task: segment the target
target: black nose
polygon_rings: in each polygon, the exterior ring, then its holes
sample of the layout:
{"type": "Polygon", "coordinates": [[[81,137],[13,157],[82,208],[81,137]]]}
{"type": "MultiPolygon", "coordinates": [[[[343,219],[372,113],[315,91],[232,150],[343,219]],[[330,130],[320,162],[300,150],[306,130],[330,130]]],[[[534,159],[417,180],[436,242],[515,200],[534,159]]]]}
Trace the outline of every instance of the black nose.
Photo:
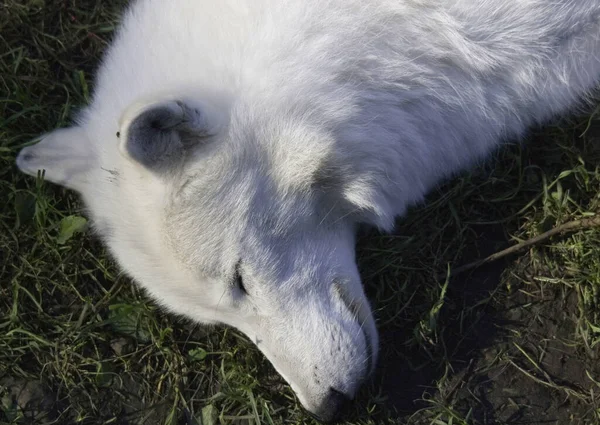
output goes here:
{"type": "Polygon", "coordinates": [[[350,397],[334,388],[330,387],[327,397],[325,398],[316,412],[308,412],[310,416],[322,422],[331,423],[339,420],[343,412],[353,400],[350,397]]]}

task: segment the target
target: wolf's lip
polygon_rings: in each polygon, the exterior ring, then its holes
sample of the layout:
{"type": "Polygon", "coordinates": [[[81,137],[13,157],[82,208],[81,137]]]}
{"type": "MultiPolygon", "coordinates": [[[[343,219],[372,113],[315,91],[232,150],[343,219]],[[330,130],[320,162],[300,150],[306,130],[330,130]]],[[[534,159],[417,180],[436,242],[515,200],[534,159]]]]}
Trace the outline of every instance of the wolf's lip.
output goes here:
{"type": "Polygon", "coordinates": [[[367,362],[367,375],[362,378],[365,379],[373,372],[374,368],[373,345],[372,340],[368,334],[364,326],[371,318],[368,309],[364,303],[352,297],[345,288],[343,282],[336,282],[334,285],[334,289],[340,298],[342,302],[351,313],[354,319],[358,322],[365,341],[365,345],[367,362]]]}

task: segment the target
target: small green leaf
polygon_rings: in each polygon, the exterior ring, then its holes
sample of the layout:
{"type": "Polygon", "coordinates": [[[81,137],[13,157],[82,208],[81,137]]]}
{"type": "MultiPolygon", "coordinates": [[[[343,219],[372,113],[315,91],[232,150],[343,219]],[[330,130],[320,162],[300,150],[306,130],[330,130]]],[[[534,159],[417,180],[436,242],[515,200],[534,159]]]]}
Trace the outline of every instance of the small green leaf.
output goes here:
{"type": "Polygon", "coordinates": [[[211,404],[202,408],[200,420],[201,425],[216,425],[217,423],[218,413],[216,408],[211,404]]]}
{"type": "Polygon", "coordinates": [[[83,217],[79,216],[69,216],[62,219],[60,225],[60,230],[57,239],[57,244],[65,244],[68,240],[72,238],[75,233],[83,232],[87,224],[87,220],[83,217]]]}
{"type": "Polygon", "coordinates": [[[113,304],[109,306],[109,320],[114,330],[133,337],[140,342],[147,343],[151,340],[150,324],[147,316],[148,312],[146,308],[143,304],[113,304]]]}
{"type": "Polygon", "coordinates": [[[593,332],[596,333],[600,333],[600,327],[594,325],[588,321],[588,325],[593,332]]]}
{"type": "Polygon", "coordinates": [[[208,353],[204,349],[200,348],[196,348],[189,351],[188,354],[189,359],[195,361],[201,361],[205,359],[206,358],[208,353]]]}

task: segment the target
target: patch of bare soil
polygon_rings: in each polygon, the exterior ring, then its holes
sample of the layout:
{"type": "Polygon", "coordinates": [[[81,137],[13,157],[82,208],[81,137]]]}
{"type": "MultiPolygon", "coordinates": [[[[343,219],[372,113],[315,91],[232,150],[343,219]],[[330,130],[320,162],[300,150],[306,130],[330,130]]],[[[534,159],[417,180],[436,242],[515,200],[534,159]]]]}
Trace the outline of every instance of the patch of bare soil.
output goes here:
{"type": "Polygon", "coordinates": [[[544,288],[526,288],[518,284],[512,294],[505,294],[495,307],[491,320],[503,325],[504,337],[500,338],[483,351],[482,355],[474,359],[469,372],[462,377],[457,396],[457,403],[462,410],[471,409],[475,419],[484,424],[597,424],[597,409],[600,369],[597,359],[600,351],[586,346],[577,337],[578,304],[576,290],[571,290],[566,294],[544,288]]]}
{"type": "Polygon", "coordinates": [[[499,263],[484,267],[476,272],[461,285],[455,285],[448,295],[448,311],[439,319],[447,325],[441,332],[443,350],[428,355],[422,348],[402,351],[401,342],[408,338],[410,330],[382,329],[382,359],[377,383],[382,385],[387,400],[386,404],[398,411],[399,417],[410,423],[431,423],[431,414],[445,408],[472,424],[541,425],[597,425],[600,387],[600,347],[588,348],[576,334],[579,314],[576,287],[565,293],[546,287],[520,283],[516,277],[508,278],[510,290],[497,284],[504,264],[499,263]]]}

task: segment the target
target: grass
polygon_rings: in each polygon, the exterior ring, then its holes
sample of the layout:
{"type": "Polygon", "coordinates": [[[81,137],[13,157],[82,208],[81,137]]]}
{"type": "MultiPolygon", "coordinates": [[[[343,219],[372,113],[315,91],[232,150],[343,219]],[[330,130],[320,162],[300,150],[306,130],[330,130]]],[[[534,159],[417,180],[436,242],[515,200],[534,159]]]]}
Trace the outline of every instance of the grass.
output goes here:
{"type": "MultiPolygon", "coordinates": [[[[348,424],[600,424],[600,229],[589,229],[557,237],[521,253],[450,279],[439,279],[459,266],[535,236],[570,220],[593,217],[600,211],[600,108],[532,132],[526,145],[504,148],[493,160],[448,182],[400,221],[393,236],[367,231],[358,240],[359,263],[365,286],[375,309],[381,335],[381,362],[378,375],[362,392],[348,417],[348,424]]],[[[68,123],[68,117],[89,99],[93,72],[118,20],[124,3],[116,0],[5,0],[0,6],[0,302],[0,424],[311,424],[292,392],[248,340],[232,329],[202,327],[160,311],[139,289],[122,276],[97,240],[86,231],[80,200],[71,192],[19,174],[13,164],[18,150],[41,133],[68,123]]]]}

